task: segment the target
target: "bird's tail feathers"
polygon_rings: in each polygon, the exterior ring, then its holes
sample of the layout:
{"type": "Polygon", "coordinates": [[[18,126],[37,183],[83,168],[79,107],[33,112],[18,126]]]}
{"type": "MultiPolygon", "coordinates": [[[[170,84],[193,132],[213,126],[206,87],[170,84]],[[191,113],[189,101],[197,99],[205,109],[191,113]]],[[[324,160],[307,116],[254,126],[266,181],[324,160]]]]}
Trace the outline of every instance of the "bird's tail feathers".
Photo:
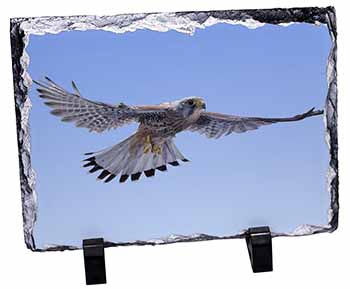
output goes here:
{"type": "Polygon", "coordinates": [[[188,161],[181,153],[175,145],[172,138],[163,139],[156,142],[156,151],[152,147],[148,149],[145,146],[145,138],[140,138],[136,133],[123,141],[113,146],[100,151],[86,154],[90,156],[85,161],[84,167],[93,167],[88,171],[92,173],[103,170],[101,171],[97,178],[103,180],[107,183],[114,179],[116,176],[120,175],[119,182],[125,182],[130,176],[132,181],[138,180],[143,172],[147,178],[155,175],[156,170],[163,171],[167,171],[167,164],[174,166],[178,166],[179,164],[178,159],[184,162],[188,161]]]}

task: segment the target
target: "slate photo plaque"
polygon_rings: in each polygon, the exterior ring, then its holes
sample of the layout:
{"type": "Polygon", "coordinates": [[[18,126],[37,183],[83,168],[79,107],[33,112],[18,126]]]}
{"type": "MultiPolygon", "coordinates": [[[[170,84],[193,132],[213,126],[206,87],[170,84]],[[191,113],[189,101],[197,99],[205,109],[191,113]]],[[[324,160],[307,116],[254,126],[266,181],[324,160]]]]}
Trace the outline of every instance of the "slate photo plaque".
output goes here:
{"type": "Polygon", "coordinates": [[[333,7],[309,7],[303,8],[126,14],[111,16],[80,16],[11,18],[11,45],[25,243],[32,251],[81,250],[83,239],[104,238],[106,246],[161,244],[220,239],[243,238],[249,227],[269,226],[273,236],[300,236],[334,231],[338,224],[337,88],[336,69],[337,52],[335,11],[333,7]]]}

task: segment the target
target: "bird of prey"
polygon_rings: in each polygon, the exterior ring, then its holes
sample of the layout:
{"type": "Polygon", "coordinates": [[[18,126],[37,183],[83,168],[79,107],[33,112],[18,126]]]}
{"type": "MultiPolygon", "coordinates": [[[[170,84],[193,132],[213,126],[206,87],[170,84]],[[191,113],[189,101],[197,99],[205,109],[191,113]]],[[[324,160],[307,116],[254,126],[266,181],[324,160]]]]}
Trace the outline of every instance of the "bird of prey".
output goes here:
{"type": "Polygon", "coordinates": [[[45,77],[46,81],[34,81],[38,86],[37,90],[40,97],[44,99],[46,105],[52,108],[51,113],[65,122],[73,122],[78,127],[86,128],[91,132],[100,133],[104,131],[117,128],[132,122],[140,123],[135,133],[123,141],[100,151],[85,154],[89,156],[85,160],[84,167],[89,167],[90,174],[100,170],[98,177],[106,183],[120,175],[119,182],[125,182],[129,177],[133,181],[138,180],[143,172],[147,178],[155,175],[156,170],[167,171],[167,165],[178,166],[180,160],[184,162],[188,161],[174,144],[175,135],[186,130],[200,133],[209,138],[216,138],[233,133],[240,133],[257,129],[262,126],[282,122],[290,122],[302,120],[309,117],[323,114],[323,110],[317,110],[313,108],[302,114],[283,118],[244,117],[211,112],[207,112],[204,99],[200,97],[188,97],[178,100],[157,105],[141,105],[133,106],[122,103],[115,105],[90,100],[82,97],[74,82],[72,81],[73,92],[69,92],[58,85],[47,77],[45,77]]]}

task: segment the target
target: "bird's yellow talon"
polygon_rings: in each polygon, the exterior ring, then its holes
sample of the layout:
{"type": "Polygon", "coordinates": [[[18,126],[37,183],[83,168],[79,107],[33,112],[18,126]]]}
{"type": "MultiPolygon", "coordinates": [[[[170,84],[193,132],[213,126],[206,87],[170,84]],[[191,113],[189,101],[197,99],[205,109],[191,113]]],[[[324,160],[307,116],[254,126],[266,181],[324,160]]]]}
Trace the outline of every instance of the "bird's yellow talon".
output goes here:
{"type": "Polygon", "coordinates": [[[146,154],[152,151],[153,151],[153,147],[151,139],[151,136],[149,135],[147,135],[145,139],[144,148],[143,152],[146,154]]]}
{"type": "Polygon", "coordinates": [[[145,154],[151,152],[157,154],[161,154],[162,151],[160,146],[152,143],[152,140],[150,135],[147,135],[145,139],[144,145],[144,149],[143,151],[145,154]]]}
{"type": "Polygon", "coordinates": [[[149,146],[145,146],[143,151],[145,155],[146,154],[149,153],[151,151],[151,147],[149,146]]]}
{"type": "Polygon", "coordinates": [[[152,152],[156,154],[161,154],[162,151],[160,146],[156,144],[155,143],[152,147],[152,152]]]}

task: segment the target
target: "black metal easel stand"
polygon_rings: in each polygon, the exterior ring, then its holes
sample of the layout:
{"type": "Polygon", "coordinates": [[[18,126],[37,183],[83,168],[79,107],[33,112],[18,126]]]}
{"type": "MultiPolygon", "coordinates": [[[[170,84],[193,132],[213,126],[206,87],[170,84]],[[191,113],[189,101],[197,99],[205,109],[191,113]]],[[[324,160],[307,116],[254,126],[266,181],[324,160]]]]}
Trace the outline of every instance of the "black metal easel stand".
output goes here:
{"type": "Polygon", "coordinates": [[[102,237],[97,239],[87,239],[83,240],[83,245],[84,259],[85,269],[86,283],[87,285],[104,284],[106,283],[106,271],[105,266],[104,245],[104,241],[102,237]]]}
{"type": "Polygon", "coordinates": [[[246,241],[250,258],[252,269],[254,273],[273,271],[272,248],[272,240],[271,233],[269,227],[255,227],[253,228],[249,228],[246,234],[246,241]]]}
{"type": "MultiPolygon", "coordinates": [[[[254,273],[273,271],[272,250],[272,236],[269,227],[254,227],[247,230],[245,237],[251,263],[252,269],[254,273]]],[[[96,239],[87,239],[83,240],[83,246],[85,270],[86,281],[86,285],[105,284],[106,282],[105,255],[104,254],[104,242],[103,238],[98,238],[96,239]]]]}

